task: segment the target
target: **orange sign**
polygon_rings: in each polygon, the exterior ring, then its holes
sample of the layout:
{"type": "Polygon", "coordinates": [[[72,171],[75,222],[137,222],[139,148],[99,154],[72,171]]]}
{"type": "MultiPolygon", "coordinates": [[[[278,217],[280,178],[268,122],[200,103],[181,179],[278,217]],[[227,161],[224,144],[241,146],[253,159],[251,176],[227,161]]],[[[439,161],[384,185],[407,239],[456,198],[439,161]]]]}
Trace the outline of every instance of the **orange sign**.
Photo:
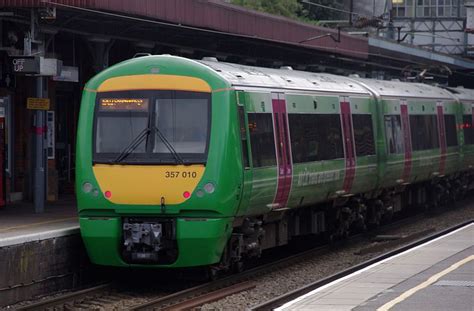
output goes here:
{"type": "Polygon", "coordinates": [[[50,99],[48,98],[27,98],[27,109],[38,110],[49,110],[50,106],[50,99]]]}

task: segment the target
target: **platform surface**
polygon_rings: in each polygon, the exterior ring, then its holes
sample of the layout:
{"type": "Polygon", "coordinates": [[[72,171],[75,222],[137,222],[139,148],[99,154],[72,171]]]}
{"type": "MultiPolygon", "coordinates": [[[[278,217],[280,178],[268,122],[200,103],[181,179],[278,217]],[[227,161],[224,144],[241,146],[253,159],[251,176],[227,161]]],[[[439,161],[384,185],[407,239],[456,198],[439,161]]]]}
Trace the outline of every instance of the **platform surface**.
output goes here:
{"type": "Polygon", "coordinates": [[[474,223],[448,234],[392,257],[386,259],[338,280],[314,290],[284,305],[276,310],[281,311],[295,310],[342,311],[350,310],[359,311],[378,310],[376,311],[427,310],[433,311],[440,310],[474,310],[474,223]]]}
{"type": "Polygon", "coordinates": [[[62,200],[58,202],[46,204],[44,213],[38,214],[35,213],[34,206],[30,203],[21,203],[11,204],[5,207],[0,208],[0,247],[8,246],[30,242],[79,233],[79,229],[77,211],[74,198],[62,200]]]}

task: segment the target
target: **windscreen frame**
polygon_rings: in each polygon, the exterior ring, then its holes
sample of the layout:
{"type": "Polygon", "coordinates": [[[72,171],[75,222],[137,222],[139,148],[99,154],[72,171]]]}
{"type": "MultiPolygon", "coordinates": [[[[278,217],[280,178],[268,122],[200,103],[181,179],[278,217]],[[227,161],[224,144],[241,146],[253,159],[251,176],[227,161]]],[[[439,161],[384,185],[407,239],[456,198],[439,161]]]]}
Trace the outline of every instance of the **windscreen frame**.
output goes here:
{"type": "Polygon", "coordinates": [[[206,100],[207,114],[207,135],[205,139],[205,149],[203,153],[181,153],[177,152],[183,160],[184,164],[206,164],[208,155],[210,142],[212,109],[212,93],[191,91],[171,90],[127,90],[123,91],[98,92],[96,98],[94,105],[93,127],[91,143],[92,143],[92,156],[93,164],[125,164],[148,165],[171,164],[178,164],[171,151],[166,153],[153,153],[153,147],[155,143],[156,135],[155,131],[151,131],[147,139],[151,144],[148,145],[145,153],[132,153],[123,160],[118,163],[113,163],[113,161],[120,153],[97,153],[97,141],[98,121],[101,113],[100,108],[101,100],[107,98],[140,99],[144,98],[148,99],[148,109],[147,126],[149,127],[156,124],[156,100],[162,99],[172,98],[173,102],[176,99],[197,98],[206,100]]]}

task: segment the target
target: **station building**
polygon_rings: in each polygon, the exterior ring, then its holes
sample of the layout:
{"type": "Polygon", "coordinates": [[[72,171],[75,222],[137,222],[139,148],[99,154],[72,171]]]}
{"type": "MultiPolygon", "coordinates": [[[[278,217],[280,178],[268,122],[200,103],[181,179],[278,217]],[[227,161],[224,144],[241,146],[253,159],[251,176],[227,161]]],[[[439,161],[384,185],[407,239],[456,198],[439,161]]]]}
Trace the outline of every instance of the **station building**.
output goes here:
{"type": "Polygon", "coordinates": [[[474,88],[474,61],[380,38],[342,31],[320,27],[231,5],[223,0],[144,0],[138,1],[98,0],[0,0],[0,260],[0,298],[0,307],[53,291],[79,287],[86,281],[83,274],[97,275],[88,262],[79,233],[78,218],[74,208],[75,138],[82,90],[85,84],[93,75],[114,64],[133,57],[138,53],[171,54],[196,59],[212,57],[220,61],[275,68],[289,66],[301,70],[386,79],[403,77],[403,68],[416,67],[429,69],[433,67],[449,68],[449,72],[428,71],[438,83],[474,88]],[[41,213],[47,200],[46,213],[41,213]],[[36,214],[31,211],[32,201],[36,214]]]}
{"type": "Polygon", "coordinates": [[[55,201],[74,196],[74,179],[75,135],[82,89],[89,78],[105,68],[140,53],[171,54],[192,58],[215,57],[219,60],[268,67],[291,66],[297,70],[322,71],[345,75],[354,74],[370,77],[383,71],[386,77],[399,77],[401,68],[410,64],[430,63],[447,64],[455,73],[442,82],[458,84],[462,82],[473,87],[471,74],[474,69],[474,62],[437,53],[404,46],[394,58],[392,49],[399,46],[396,42],[382,41],[316,26],[235,6],[224,1],[210,0],[162,0],[124,1],[80,0],[41,1],[37,0],[0,0],[0,164],[0,206],[17,201],[55,201]]]}

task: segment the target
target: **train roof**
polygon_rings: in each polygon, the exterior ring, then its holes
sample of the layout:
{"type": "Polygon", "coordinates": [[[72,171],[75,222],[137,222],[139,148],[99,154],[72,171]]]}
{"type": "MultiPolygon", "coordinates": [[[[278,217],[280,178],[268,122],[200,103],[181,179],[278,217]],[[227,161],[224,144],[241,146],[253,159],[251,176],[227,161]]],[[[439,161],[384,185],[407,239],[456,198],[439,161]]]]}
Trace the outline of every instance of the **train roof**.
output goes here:
{"type": "Polygon", "coordinates": [[[461,87],[456,87],[458,88],[446,88],[455,95],[459,100],[464,101],[469,101],[474,102],[474,90],[461,87]]]}
{"type": "Polygon", "coordinates": [[[382,97],[394,97],[401,98],[405,97],[409,98],[412,97],[455,100],[454,99],[453,95],[449,92],[441,88],[420,83],[412,83],[396,81],[378,80],[356,78],[356,80],[366,86],[373,92],[382,97]]]}
{"type": "MultiPolygon", "coordinates": [[[[215,60],[202,60],[197,62],[199,62],[215,71],[234,87],[261,87],[285,89],[312,91],[367,94],[373,92],[378,95],[384,97],[410,98],[411,97],[453,100],[453,94],[442,88],[419,83],[411,83],[396,81],[377,80],[357,78],[351,78],[329,74],[321,73],[316,73],[294,70],[287,68],[277,69],[248,66],[237,64],[222,62],[215,60]]],[[[473,98],[474,91],[468,90],[464,93],[462,88],[460,94],[473,98]]]]}
{"type": "Polygon", "coordinates": [[[368,90],[353,80],[345,77],[328,74],[316,73],[293,70],[289,68],[285,69],[275,69],[249,66],[220,62],[216,60],[202,60],[201,63],[215,71],[226,80],[234,87],[262,87],[284,89],[294,90],[315,91],[348,93],[371,94],[368,90]]]}

